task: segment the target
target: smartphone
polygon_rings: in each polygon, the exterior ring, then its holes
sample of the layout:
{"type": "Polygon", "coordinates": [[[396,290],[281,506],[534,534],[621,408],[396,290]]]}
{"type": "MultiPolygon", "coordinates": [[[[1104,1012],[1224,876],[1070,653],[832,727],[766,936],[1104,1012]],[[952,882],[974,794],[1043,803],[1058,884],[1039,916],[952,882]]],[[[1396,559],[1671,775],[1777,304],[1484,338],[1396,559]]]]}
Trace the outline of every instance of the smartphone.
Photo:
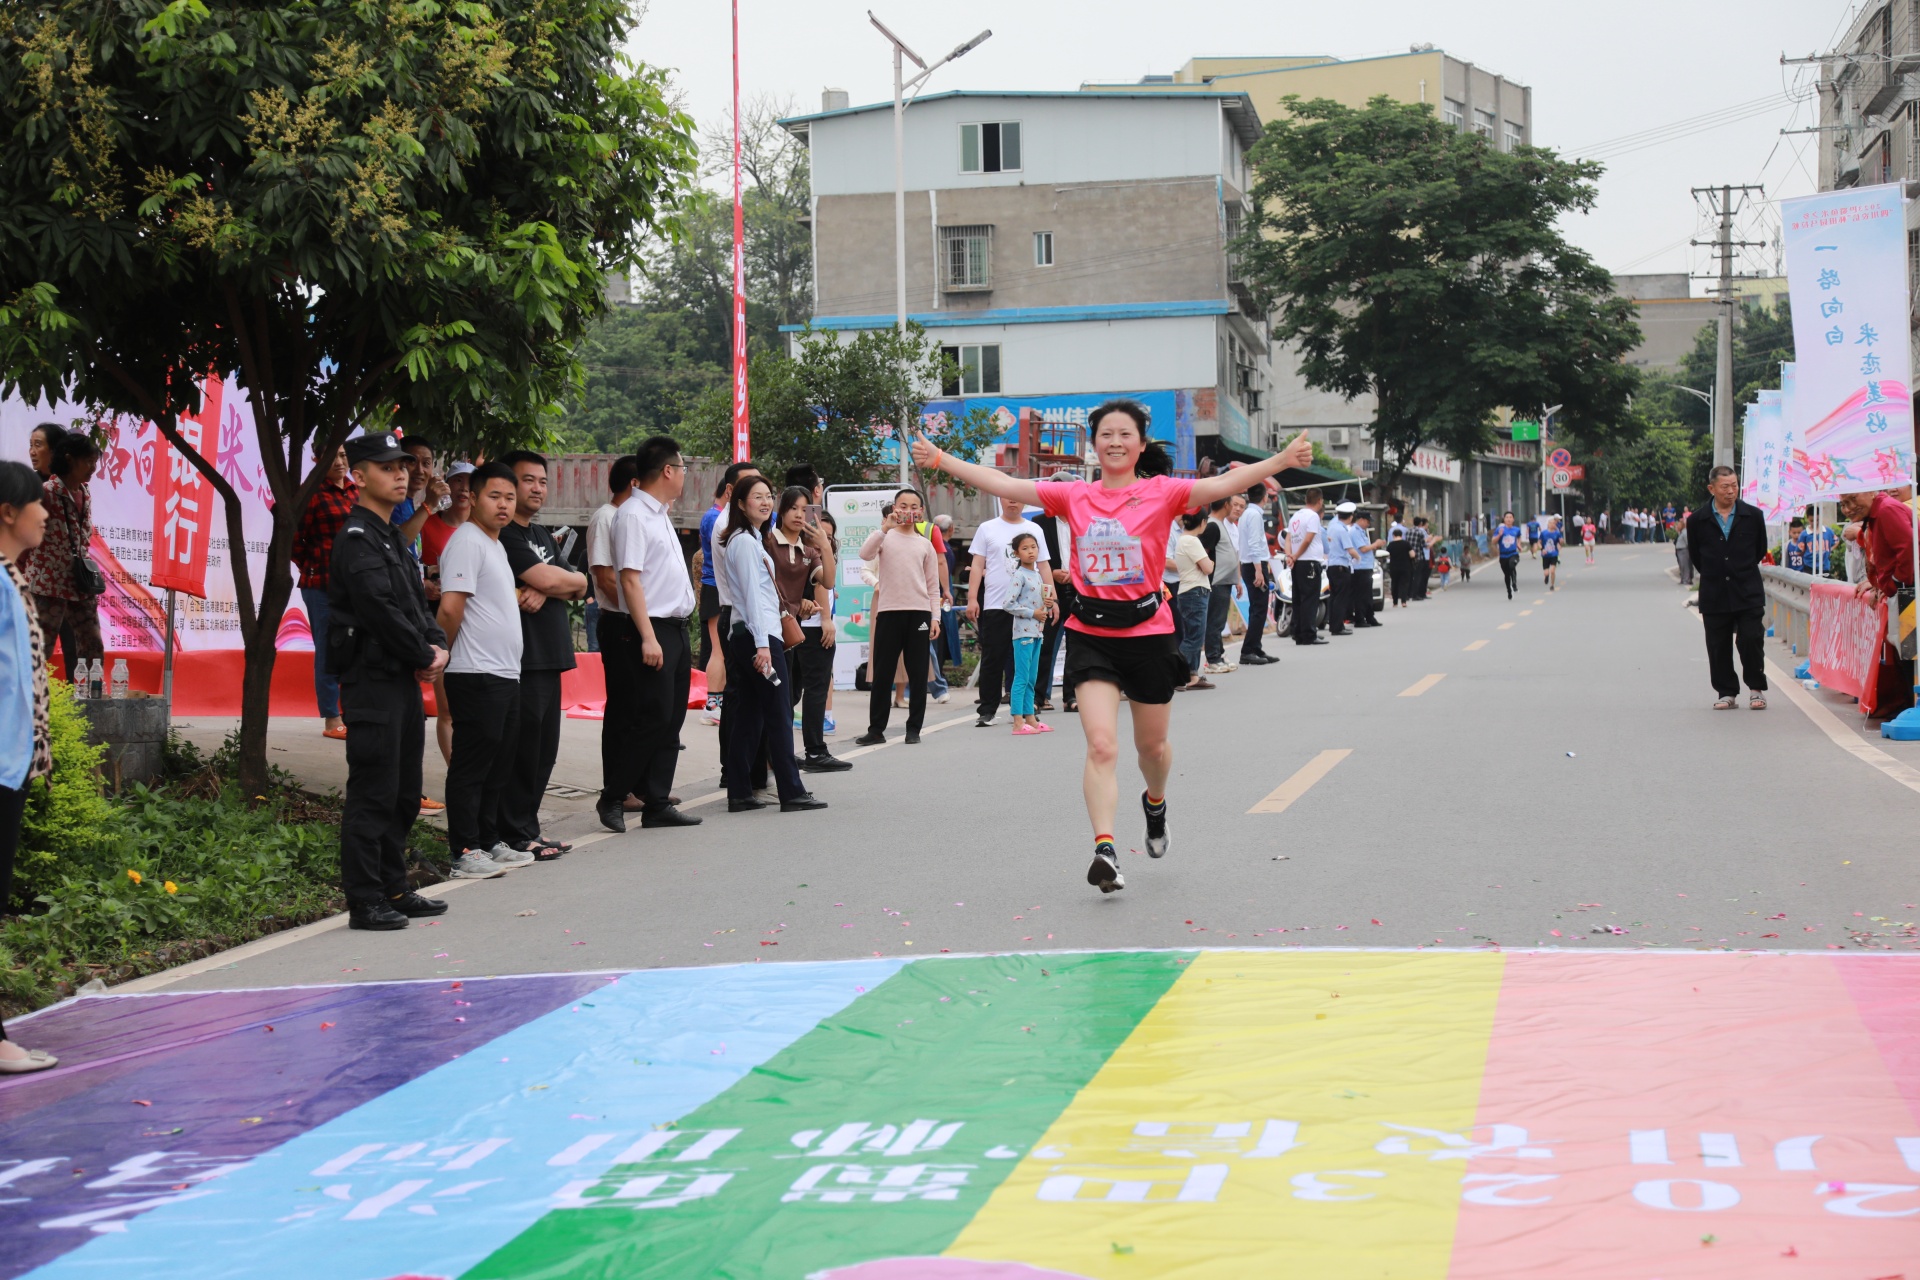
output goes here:
{"type": "Polygon", "coordinates": [[[818,529],[820,525],[820,516],[822,508],[816,504],[807,504],[803,517],[804,525],[810,529],[818,529]]]}

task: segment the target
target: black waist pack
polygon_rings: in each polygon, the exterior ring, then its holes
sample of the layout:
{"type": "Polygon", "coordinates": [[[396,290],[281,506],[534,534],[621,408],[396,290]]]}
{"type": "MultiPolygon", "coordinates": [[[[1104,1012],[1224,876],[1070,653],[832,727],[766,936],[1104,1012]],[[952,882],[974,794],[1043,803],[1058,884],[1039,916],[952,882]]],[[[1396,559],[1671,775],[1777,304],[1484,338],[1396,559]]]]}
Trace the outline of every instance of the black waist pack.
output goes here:
{"type": "Polygon", "coordinates": [[[1086,625],[1105,630],[1125,630],[1142,624],[1152,619],[1160,609],[1163,599],[1162,593],[1157,591],[1129,600],[1107,600],[1079,593],[1064,602],[1071,615],[1086,625]]]}

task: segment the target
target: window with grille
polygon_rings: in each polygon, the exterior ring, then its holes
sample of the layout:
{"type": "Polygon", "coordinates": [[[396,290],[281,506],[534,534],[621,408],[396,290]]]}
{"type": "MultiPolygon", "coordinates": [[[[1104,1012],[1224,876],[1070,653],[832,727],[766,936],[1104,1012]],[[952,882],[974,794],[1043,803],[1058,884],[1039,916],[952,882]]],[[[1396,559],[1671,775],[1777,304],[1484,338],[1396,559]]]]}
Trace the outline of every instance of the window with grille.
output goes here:
{"type": "Polygon", "coordinates": [[[967,344],[942,347],[942,355],[951,363],[943,380],[942,393],[949,396],[968,395],[998,395],[1001,391],[1000,346],[996,344],[967,344]]]}
{"type": "Polygon", "coordinates": [[[960,171],[964,173],[989,173],[1017,171],[1022,168],[1021,127],[1018,122],[985,122],[960,125],[960,171]]]}
{"type": "Polygon", "coordinates": [[[985,290],[991,287],[991,225],[986,225],[941,227],[943,274],[943,288],[948,291],[985,290]]]}

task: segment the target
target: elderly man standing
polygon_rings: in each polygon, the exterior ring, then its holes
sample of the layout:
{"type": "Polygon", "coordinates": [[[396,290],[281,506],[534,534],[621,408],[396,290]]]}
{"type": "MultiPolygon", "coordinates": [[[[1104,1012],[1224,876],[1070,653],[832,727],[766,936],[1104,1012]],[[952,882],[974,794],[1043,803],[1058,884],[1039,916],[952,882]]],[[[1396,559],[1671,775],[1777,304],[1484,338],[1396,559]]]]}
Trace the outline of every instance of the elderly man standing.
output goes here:
{"type": "Polygon", "coordinates": [[[1759,566],[1769,550],[1764,518],[1758,508],[1738,498],[1738,481],[1733,468],[1722,465],[1711,469],[1707,486],[1713,501],[1691,515],[1687,525],[1688,553],[1699,578],[1698,608],[1703,622],[1712,682],[1718,696],[1714,709],[1735,709],[1739,690],[1733,660],[1736,644],[1752,710],[1765,709],[1767,685],[1764,660],[1764,586],[1759,566]]]}

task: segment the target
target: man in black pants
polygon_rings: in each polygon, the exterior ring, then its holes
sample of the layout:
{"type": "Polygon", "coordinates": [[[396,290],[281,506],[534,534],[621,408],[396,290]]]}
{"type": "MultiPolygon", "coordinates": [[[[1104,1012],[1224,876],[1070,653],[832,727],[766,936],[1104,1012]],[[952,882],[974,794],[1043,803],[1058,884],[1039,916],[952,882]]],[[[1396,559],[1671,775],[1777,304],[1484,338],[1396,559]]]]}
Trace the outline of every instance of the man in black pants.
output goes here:
{"type": "MultiPolygon", "coordinates": [[[[1024,518],[1019,500],[1000,499],[1000,515],[981,523],[969,548],[970,557],[967,616],[974,623],[979,642],[978,687],[979,703],[978,727],[990,727],[997,722],[997,713],[1009,681],[1012,646],[1012,616],[1005,607],[1013,562],[1010,549],[1013,538],[1026,532],[1040,542],[1045,530],[1024,518]]],[[[1051,599],[1051,564],[1043,559],[1036,565],[1042,576],[1043,592],[1051,599]]],[[[870,679],[884,682],[886,674],[870,667],[870,679]]]]}
{"type": "Polygon", "coordinates": [[[440,675],[448,660],[444,634],[428,612],[417,566],[391,523],[392,510],[407,496],[410,477],[397,436],[387,433],[357,437],[346,444],[348,459],[361,492],[335,540],[329,578],[328,671],[339,679],[347,730],[346,755],[348,771],[341,821],[341,873],[352,929],[405,930],[410,917],[438,915],[447,910],[446,902],[422,897],[407,889],[405,843],[419,812],[425,722],[418,682],[440,675]]]}
{"type": "Polygon", "coordinates": [[[1320,489],[1308,489],[1303,495],[1303,504],[1289,522],[1286,558],[1290,567],[1293,602],[1292,635],[1296,646],[1331,643],[1318,634],[1322,576],[1327,557],[1324,529],[1321,518],[1324,498],[1320,489]]]}
{"type": "Polygon", "coordinates": [[[1203,649],[1205,660],[1203,671],[1215,674],[1228,673],[1236,669],[1238,664],[1225,661],[1225,635],[1231,610],[1234,584],[1239,580],[1239,563],[1236,546],[1237,535],[1232,512],[1233,499],[1216,502],[1210,507],[1208,524],[1203,531],[1202,544],[1215,565],[1212,573],[1203,649]]]}
{"type": "Polygon", "coordinates": [[[1268,614],[1268,601],[1271,585],[1268,575],[1270,555],[1266,539],[1265,514],[1262,505],[1266,496],[1264,486],[1254,486],[1248,490],[1235,518],[1236,549],[1248,602],[1247,630],[1242,643],[1240,662],[1244,665],[1264,665],[1278,660],[1265,654],[1263,637],[1268,614]]]}
{"type": "Polygon", "coordinates": [[[596,808],[602,824],[614,832],[626,830],[622,801],[629,792],[641,796],[643,829],[698,825],[703,819],[683,813],[670,802],[689,690],[693,656],[686,623],[699,604],[668,512],[684,489],[686,470],[677,441],[658,435],[643,442],[636,454],[639,487],[615,518],[613,554],[628,625],[605,663],[619,665],[618,676],[609,671],[609,720],[615,701],[612,685],[620,681],[619,705],[630,710],[611,747],[603,748],[603,789],[596,808]]]}
{"type": "Polygon", "coordinates": [[[454,530],[440,556],[442,588],[437,619],[449,641],[450,658],[443,680],[453,735],[446,782],[448,842],[452,879],[493,878],[506,867],[534,861],[534,853],[509,845],[503,826],[519,753],[521,676],[524,647],[519,591],[501,533],[513,521],[518,483],[514,471],[501,462],[488,462],[471,473],[473,500],[469,518],[454,530]]]}
{"type": "Polygon", "coordinates": [[[557,757],[562,717],[561,675],[576,667],[567,601],[585,597],[590,589],[587,575],[568,569],[549,530],[532,521],[545,504],[548,486],[547,460],[532,451],[514,451],[500,458],[514,473],[517,483],[516,507],[511,521],[501,531],[500,540],[519,585],[523,646],[517,738],[506,748],[516,757],[499,813],[502,838],[512,847],[544,860],[566,852],[569,846],[542,838],[538,812],[557,757]]]}
{"type": "Polygon", "coordinates": [[[1427,600],[1431,568],[1431,550],[1427,516],[1415,517],[1410,537],[1412,557],[1411,570],[1413,576],[1412,589],[1412,599],[1416,601],[1427,600]]]}
{"type": "Polygon", "coordinates": [[[1712,680],[1717,696],[1716,709],[1735,709],[1742,675],[1749,690],[1752,709],[1764,709],[1768,684],[1765,671],[1764,640],[1765,587],[1759,568],[1768,548],[1764,517],[1757,507],[1738,499],[1738,480],[1733,468],[1722,465],[1711,469],[1708,486],[1713,501],[1692,514],[1687,523],[1688,552],[1699,579],[1698,608],[1703,624],[1712,680]],[[1736,644],[1742,669],[1737,676],[1733,662],[1736,644]]]}

